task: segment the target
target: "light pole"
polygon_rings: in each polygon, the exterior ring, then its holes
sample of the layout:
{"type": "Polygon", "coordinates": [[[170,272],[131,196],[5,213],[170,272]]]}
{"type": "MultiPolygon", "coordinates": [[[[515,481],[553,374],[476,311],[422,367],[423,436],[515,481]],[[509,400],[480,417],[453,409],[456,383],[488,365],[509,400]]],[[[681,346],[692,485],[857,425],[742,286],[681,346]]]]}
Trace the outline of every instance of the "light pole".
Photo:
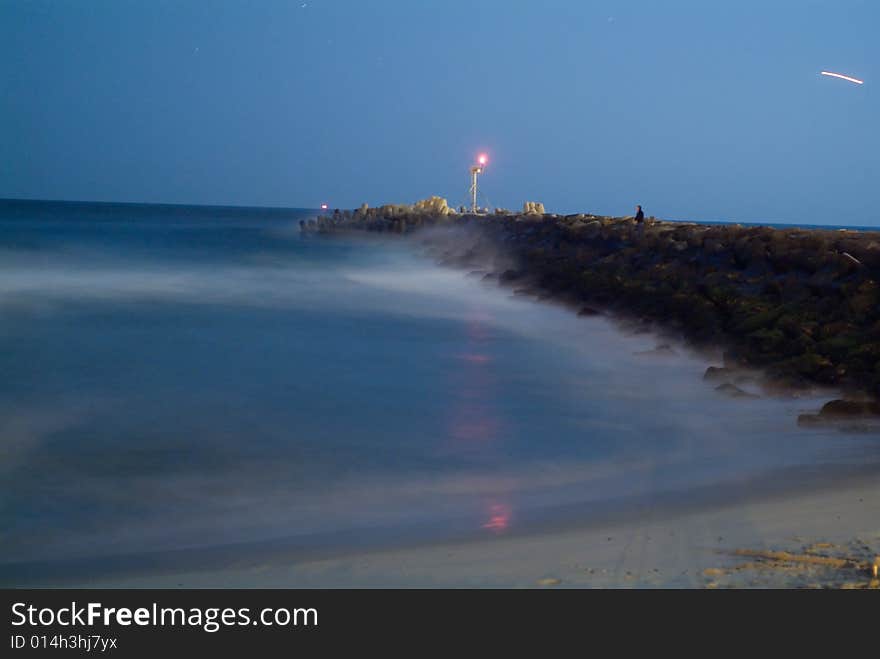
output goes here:
{"type": "Polygon", "coordinates": [[[478,175],[482,173],[485,166],[486,166],[488,159],[485,154],[480,154],[478,158],[478,163],[470,168],[471,178],[471,185],[469,190],[471,198],[471,211],[476,214],[478,211],[477,201],[478,175]]]}

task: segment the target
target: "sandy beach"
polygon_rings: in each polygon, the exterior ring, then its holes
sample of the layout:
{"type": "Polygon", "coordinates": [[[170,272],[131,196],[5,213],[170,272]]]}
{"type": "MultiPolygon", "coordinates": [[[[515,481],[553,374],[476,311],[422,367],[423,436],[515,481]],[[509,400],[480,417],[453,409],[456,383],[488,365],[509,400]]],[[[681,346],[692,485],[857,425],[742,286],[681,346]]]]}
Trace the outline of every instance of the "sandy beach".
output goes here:
{"type": "Polygon", "coordinates": [[[728,488],[714,497],[702,495],[700,504],[657,502],[618,512],[615,519],[598,520],[590,525],[492,535],[468,541],[444,542],[401,549],[356,552],[330,558],[311,557],[299,559],[282,551],[265,558],[240,556],[211,568],[99,579],[72,586],[104,587],[205,588],[265,587],[300,588],[490,587],[515,588],[651,588],[800,587],[877,588],[879,582],[871,577],[871,564],[880,553],[880,479],[873,472],[833,479],[808,491],[795,487],[755,497],[749,484],[728,488]]]}

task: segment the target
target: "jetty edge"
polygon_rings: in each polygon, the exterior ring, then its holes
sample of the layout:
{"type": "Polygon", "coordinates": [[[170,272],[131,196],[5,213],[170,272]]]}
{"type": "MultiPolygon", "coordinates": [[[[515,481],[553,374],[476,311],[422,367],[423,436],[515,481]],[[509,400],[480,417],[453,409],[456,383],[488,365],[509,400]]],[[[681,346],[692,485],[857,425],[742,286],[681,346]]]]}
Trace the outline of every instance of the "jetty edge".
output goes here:
{"type": "Polygon", "coordinates": [[[707,369],[705,379],[735,385],[745,372],[760,370],[764,391],[791,394],[822,387],[844,391],[847,397],[867,404],[836,407],[803,423],[839,420],[842,416],[877,417],[880,407],[872,404],[880,394],[880,232],[661,221],[650,217],[641,229],[631,217],[612,217],[587,214],[560,215],[537,212],[538,204],[527,204],[523,213],[498,210],[493,214],[475,214],[451,210],[442,199],[435,197],[413,206],[394,205],[338,212],[301,222],[302,232],[324,234],[355,232],[410,234],[429,228],[448,227],[457,231],[422,233],[445,264],[461,267],[529,293],[578,306],[586,316],[598,309],[632,318],[678,334],[696,346],[722,346],[724,366],[707,369]]]}

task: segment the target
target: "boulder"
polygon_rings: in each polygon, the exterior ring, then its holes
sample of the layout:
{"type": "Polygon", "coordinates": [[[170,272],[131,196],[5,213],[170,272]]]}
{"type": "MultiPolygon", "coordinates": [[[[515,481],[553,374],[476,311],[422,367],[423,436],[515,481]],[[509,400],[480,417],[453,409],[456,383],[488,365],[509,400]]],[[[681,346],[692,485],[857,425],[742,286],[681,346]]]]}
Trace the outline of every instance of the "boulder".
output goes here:
{"type": "Polygon", "coordinates": [[[508,269],[501,273],[499,279],[503,282],[510,282],[514,281],[518,279],[522,276],[520,272],[512,269],[508,269]]]}
{"type": "Polygon", "coordinates": [[[843,419],[862,418],[876,416],[880,416],[880,403],[873,401],[860,401],[837,399],[825,403],[818,414],[825,419],[843,419]]]}
{"type": "Polygon", "coordinates": [[[729,397],[743,399],[752,399],[761,398],[758,395],[750,393],[731,383],[725,383],[715,387],[715,391],[716,391],[729,397]]]}
{"type": "Polygon", "coordinates": [[[707,381],[728,381],[733,379],[736,373],[737,372],[733,369],[722,367],[709,366],[704,373],[703,379],[707,381]]]}

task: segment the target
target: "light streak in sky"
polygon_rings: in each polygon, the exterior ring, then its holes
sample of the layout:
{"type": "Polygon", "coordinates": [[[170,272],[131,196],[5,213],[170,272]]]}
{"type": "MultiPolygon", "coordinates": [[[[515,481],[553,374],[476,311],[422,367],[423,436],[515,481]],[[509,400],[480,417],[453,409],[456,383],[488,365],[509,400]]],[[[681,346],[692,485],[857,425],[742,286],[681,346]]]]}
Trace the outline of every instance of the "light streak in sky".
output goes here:
{"type": "Polygon", "coordinates": [[[860,85],[864,84],[864,81],[856,78],[837,73],[825,71],[821,71],[821,75],[839,78],[860,85]]]}

